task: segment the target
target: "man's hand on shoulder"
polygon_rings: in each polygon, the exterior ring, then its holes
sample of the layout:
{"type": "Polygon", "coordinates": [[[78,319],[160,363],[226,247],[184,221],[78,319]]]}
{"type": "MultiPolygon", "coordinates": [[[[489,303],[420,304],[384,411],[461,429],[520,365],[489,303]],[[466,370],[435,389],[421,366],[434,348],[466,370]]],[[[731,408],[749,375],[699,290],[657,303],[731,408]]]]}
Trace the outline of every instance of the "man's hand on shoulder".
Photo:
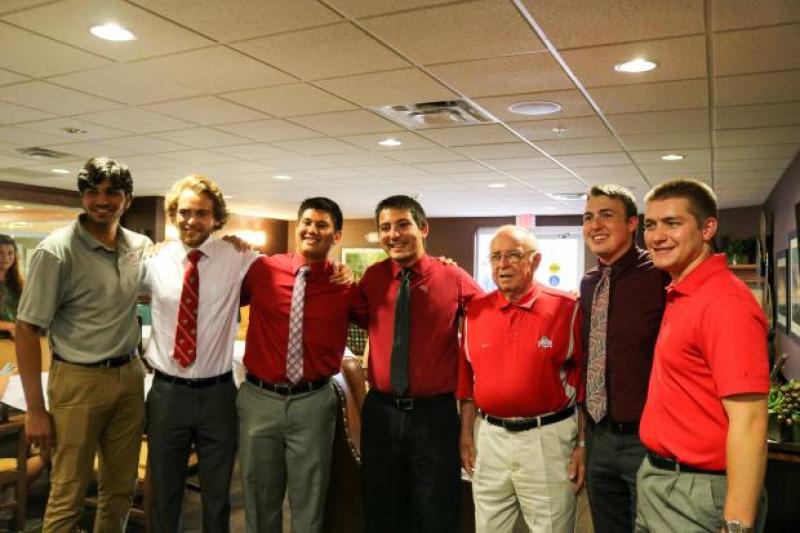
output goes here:
{"type": "Polygon", "coordinates": [[[342,285],[351,285],[354,281],[354,275],[349,266],[337,260],[332,260],[333,269],[333,273],[329,279],[332,283],[342,285]]]}
{"type": "Polygon", "coordinates": [[[445,265],[458,267],[458,265],[456,261],[451,258],[444,256],[438,256],[436,259],[441,263],[445,265]]]}
{"type": "Polygon", "coordinates": [[[241,253],[247,252],[251,250],[251,246],[246,241],[235,235],[225,235],[221,239],[233,245],[236,250],[241,253]]]}
{"type": "Polygon", "coordinates": [[[143,252],[143,259],[146,260],[156,256],[167,246],[168,242],[167,241],[164,241],[146,246],[143,252]]]}

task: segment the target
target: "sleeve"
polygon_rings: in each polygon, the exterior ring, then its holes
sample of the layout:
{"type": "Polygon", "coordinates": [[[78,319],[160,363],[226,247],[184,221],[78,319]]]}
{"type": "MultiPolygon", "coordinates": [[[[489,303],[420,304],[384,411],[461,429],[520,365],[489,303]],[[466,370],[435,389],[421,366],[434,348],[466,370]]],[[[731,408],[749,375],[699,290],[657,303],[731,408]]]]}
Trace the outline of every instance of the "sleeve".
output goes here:
{"type": "Polygon", "coordinates": [[[368,304],[365,291],[364,283],[367,277],[366,272],[352,292],[351,297],[349,310],[350,316],[350,320],[363,329],[367,329],[369,321],[368,318],[368,304]]]}
{"type": "Polygon", "coordinates": [[[241,285],[240,300],[240,306],[246,306],[250,304],[252,291],[253,290],[254,280],[257,275],[258,267],[259,263],[256,261],[251,263],[245,275],[241,285]]]}
{"type": "Polygon", "coordinates": [[[472,298],[483,293],[483,289],[478,284],[467,272],[460,268],[459,269],[459,288],[460,300],[459,304],[463,309],[472,299],[472,298]]]}
{"type": "Polygon", "coordinates": [[[702,350],[705,355],[720,398],[740,394],[766,394],[769,389],[769,380],[766,321],[762,312],[749,292],[721,294],[707,307],[698,326],[701,328],[699,335],[702,350]]]}
{"type": "Polygon", "coordinates": [[[473,399],[473,384],[474,380],[472,367],[469,358],[467,337],[468,319],[465,318],[462,325],[460,340],[458,379],[456,395],[459,400],[473,399]]]}
{"type": "Polygon", "coordinates": [[[585,386],[584,371],[586,356],[582,333],[583,314],[581,308],[580,301],[576,301],[573,310],[573,317],[571,326],[572,346],[572,357],[574,361],[574,365],[572,369],[572,378],[576,391],[576,403],[583,403],[585,400],[585,386]]]}
{"type": "Polygon", "coordinates": [[[240,261],[241,268],[240,271],[240,279],[243,280],[250,270],[251,267],[260,256],[257,252],[251,251],[247,251],[245,252],[237,252],[237,256],[240,261]]]}
{"type": "Polygon", "coordinates": [[[42,328],[47,328],[52,321],[60,305],[62,298],[62,291],[66,285],[62,281],[62,274],[65,268],[64,262],[49,251],[37,247],[32,255],[28,270],[28,279],[23,290],[18,308],[17,319],[42,328]]]}

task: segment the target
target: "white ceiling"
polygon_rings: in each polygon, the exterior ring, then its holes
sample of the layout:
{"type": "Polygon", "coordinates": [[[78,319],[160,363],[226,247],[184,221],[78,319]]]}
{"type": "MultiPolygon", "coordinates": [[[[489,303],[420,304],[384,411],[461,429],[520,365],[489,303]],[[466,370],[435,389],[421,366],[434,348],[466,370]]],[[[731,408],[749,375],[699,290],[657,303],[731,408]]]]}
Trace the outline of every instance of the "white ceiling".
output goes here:
{"type": "Polygon", "coordinates": [[[724,208],[761,204],[800,147],[800,1],[791,0],[262,0],[3,0],[0,4],[0,180],[74,189],[74,173],[89,156],[115,156],[131,165],[137,195],[163,195],[175,179],[195,171],[219,181],[235,211],[290,219],[298,202],[309,195],[327,195],[341,203],[347,217],[368,217],[378,199],[396,193],[417,194],[432,216],[458,216],[578,213],[583,202],[556,200],[547,194],[585,191],[590,184],[614,182],[629,186],[640,198],[654,183],[677,176],[694,176],[713,185],[724,208]],[[375,113],[379,106],[464,98],[490,114],[494,123],[412,131],[375,113]],[[512,114],[506,106],[525,100],[551,100],[563,105],[561,113],[538,118],[512,114]],[[91,36],[89,26],[113,20],[136,33],[137,41],[107,42],[91,36]],[[658,68],[642,75],[616,72],[613,65],[640,56],[656,60],[658,68]],[[15,149],[35,145],[70,154],[60,161],[45,162],[24,158],[15,149]],[[402,141],[402,146],[387,149],[376,142],[390,136],[402,141]],[[669,163],[660,160],[665,153],[683,153],[685,161],[669,163]],[[51,173],[57,167],[73,171],[67,176],[51,173]],[[292,181],[275,181],[274,175],[292,175],[292,181]],[[79,128],[87,133],[67,134],[63,128],[79,128]],[[505,183],[506,188],[488,188],[488,183],[505,183]]]}

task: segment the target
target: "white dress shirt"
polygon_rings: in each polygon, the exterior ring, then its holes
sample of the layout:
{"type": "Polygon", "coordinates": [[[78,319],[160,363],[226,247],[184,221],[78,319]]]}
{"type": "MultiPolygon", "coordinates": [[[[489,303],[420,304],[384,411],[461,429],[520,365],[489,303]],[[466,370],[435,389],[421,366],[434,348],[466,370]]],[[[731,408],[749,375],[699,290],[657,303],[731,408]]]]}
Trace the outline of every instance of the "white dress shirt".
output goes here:
{"type": "Polygon", "coordinates": [[[198,248],[203,254],[197,265],[199,276],[199,298],[197,324],[197,359],[186,368],[181,367],[173,357],[178,313],[188,252],[192,249],[179,242],[171,242],[157,254],[146,261],[145,285],[151,294],[152,334],[145,356],[152,367],[166,374],[183,378],[194,379],[213,377],[231,371],[242,280],[258,254],[254,252],[239,252],[228,242],[210,237],[198,248]]]}

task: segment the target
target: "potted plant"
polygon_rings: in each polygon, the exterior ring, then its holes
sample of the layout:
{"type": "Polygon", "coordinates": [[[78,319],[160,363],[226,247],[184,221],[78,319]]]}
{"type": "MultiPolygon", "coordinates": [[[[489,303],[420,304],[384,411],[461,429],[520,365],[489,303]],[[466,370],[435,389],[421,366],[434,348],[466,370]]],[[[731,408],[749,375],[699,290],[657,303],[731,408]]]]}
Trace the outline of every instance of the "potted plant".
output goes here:
{"type": "Polygon", "coordinates": [[[771,435],[773,439],[782,442],[800,442],[800,381],[792,380],[783,384],[773,383],[770,388],[768,403],[768,410],[774,430],[771,435]]]}
{"type": "Polygon", "coordinates": [[[756,242],[755,238],[748,238],[746,239],[734,239],[730,240],[725,248],[725,251],[729,264],[733,265],[744,264],[754,261],[755,254],[756,242]]]}

